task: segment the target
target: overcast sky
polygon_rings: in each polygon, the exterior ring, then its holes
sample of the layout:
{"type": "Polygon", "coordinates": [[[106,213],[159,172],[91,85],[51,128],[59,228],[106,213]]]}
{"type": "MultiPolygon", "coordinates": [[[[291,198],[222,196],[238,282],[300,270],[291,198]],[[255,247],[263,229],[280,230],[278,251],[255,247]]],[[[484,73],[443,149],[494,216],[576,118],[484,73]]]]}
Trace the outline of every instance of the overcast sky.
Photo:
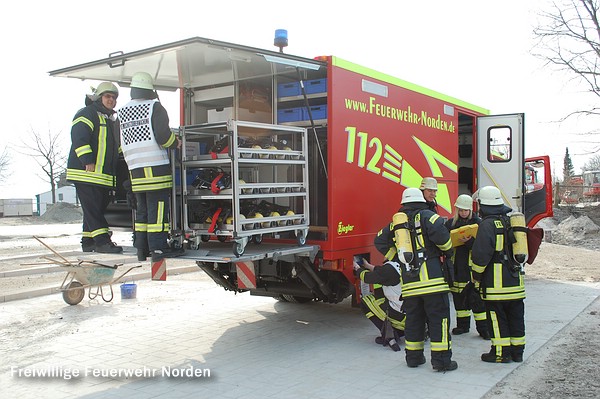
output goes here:
{"type": "MultiPolygon", "coordinates": [[[[49,77],[48,71],[103,58],[116,51],[129,52],[197,36],[272,50],[275,29],[287,29],[289,37],[287,53],[312,58],[319,55],[333,55],[486,108],[494,114],[525,112],[526,156],[548,154],[561,177],[565,149],[567,145],[577,173],[589,157],[592,138],[579,134],[590,130],[591,123],[576,119],[562,124],[554,122],[572,111],[593,104],[596,98],[572,81],[570,76],[541,67],[541,62],[530,54],[533,44],[532,29],[545,0],[507,0],[501,1],[459,0],[437,0],[421,1],[381,0],[374,2],[348,0],[343,3],[307,0],[299,1],[151,1],[91,2],[54,0],[33,5],[29,2],[11,2],[11,10],[4,9],[0,33],[2,40],[2,95],[0,101],[4,125],[0,137],[0,148],[18,146],[33,128],[44,135],[47,131],[62,132],[66,153],[70,142],[69,134],[72,117],[81,106],[90,86],[97,83],[49,77]]],[[[35,161],[13,152],[12,174],[3,185],[1,198],[29,198],[50,189],[35,161]]],[[[176,97],[161,94],[161,98],[168,110],[177,110],[176,97]]],[[[117,108],[129,98],[128,91],[123,89],[117,108]]],[[[171,118],[173,127],[177,127],[178,115],[172,111],[171,118]]]]}

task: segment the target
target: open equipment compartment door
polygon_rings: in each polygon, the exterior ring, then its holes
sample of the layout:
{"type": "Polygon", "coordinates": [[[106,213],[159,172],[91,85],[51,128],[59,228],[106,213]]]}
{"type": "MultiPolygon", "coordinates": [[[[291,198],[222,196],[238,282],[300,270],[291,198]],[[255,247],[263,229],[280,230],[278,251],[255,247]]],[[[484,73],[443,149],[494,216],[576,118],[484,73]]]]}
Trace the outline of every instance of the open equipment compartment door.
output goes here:
{"type": "Polygon", "coordinates": [[[477,117],[477,156],[478,160],[477,173],[478,178],[477,187],[481,188],[488,185],[493,185],[500,189],[505,203],[515,211],[523,212],[524,204],[524,114],[515,114],[484,116],[477,117]]]}

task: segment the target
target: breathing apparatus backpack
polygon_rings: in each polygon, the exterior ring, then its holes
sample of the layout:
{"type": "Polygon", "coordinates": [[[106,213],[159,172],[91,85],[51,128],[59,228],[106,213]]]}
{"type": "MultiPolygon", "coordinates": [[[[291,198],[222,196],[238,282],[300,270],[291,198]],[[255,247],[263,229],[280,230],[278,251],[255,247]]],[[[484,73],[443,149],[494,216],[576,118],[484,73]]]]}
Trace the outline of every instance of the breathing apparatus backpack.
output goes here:
{"type": "Polygon", "coordinates": [[[420,218],[417,218],[414,222],[410,221],[407,214],[403,212],[398,212],[393,215],[392,222],[396,248],[399,260],[404,266],[407,273],[412,276],[416,276],[419,272],[421,266],[426,259],[423,247],[417,250],[416,243],[417,229],[420,230],[420,218]]]}
{"type": "Polygon", "coordinates": [[[523,214],[519,212],[513,212],[510,217],[506,216],[502,216],[498,219],[501,221],[502,227],[495,223],[498,235],[502,234],[504,238],[504,247],[502,252],[498,251],[496,252],[500,262],[507,266],[511,273],[515,274],[519,273],[524,275],[524,265],[528,258],[527,228],[525,222],[525,218],[523,214]],[[502,229],[501,233],[498,229],[502,229]]]}

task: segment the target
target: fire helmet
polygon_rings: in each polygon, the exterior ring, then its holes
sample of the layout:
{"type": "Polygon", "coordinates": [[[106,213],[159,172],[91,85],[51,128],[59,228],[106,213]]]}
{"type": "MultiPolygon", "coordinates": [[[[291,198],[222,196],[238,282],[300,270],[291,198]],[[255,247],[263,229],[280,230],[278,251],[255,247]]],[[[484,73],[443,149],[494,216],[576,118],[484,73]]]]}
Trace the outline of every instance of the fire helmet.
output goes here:
{"type": "Polygon", "coordinates": [[[406,188],[403,193],[401,202],[402,204],[420,202],[424,204],[425,200],[422,193],[419,189],[415,188],[406,188]]]}
{"type": "Polygon", "coordinates": [[[419,188],[421,190],[428,189],[433,190],[437,190],[438,188],[436,179],[432,177],[425,177],[424,179],[423,177],[421,184],[419,188]]]}
{"type": "Polygon", "coordinates": [[[492,205],[490,206],[498,205],[502,205],[504,204],[500,190],[494,186],[486,186],[478,190],[477,198],[479,203],[483,205],[492,205]]]}
{"type": "Polygon", "coordinates": [[[99,98],[105,93],[112,93],[116,95],[118,98],[119,91],[118,93],[118,89],[116,85],[110,82],[103,82],[98,85],[98,86],[94,92],[94,95],[98,98],[99,98]]]}
{"type": "Polygon", "coordinates": [[[153,79],[149,73],[145,72],[136,72],[132,77],[130,88],[138,88],[143,89],[154,90],[153,79]]]}
{"type": "Polygon", "coordinates": [[[473,209],[473,201],[470,195],[462,194],[457,199],[455,203],[455,207],[459,209],[468,210],[472,211],[473,209]]]}

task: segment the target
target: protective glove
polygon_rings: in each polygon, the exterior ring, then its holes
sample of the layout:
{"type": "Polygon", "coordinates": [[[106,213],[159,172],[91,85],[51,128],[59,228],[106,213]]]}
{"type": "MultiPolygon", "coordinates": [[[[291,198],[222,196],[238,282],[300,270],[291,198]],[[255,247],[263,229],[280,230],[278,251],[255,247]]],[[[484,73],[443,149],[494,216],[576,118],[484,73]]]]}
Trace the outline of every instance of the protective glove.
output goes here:
{"type": "Polygon", "coordinates": [[[126,192],[126,196],[127,204],[129,208],[135,210],[137,207],[137,202],[136,197],[132,190],[131,182],[130,180],[126,180],[123,182],[123,186],[126,192]]]}

